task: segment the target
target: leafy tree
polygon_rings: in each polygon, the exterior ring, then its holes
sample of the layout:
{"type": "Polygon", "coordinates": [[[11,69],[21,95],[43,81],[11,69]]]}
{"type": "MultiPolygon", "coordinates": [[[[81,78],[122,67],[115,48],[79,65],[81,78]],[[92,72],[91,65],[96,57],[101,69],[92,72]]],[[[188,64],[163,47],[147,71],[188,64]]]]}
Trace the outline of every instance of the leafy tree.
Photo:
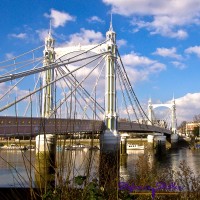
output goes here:
{"type": "Polygon", "coordinates": [[[193,135],[196,137],[199,137],[199,125],[198,127],[194,127],[193,131],[193,135]]]}

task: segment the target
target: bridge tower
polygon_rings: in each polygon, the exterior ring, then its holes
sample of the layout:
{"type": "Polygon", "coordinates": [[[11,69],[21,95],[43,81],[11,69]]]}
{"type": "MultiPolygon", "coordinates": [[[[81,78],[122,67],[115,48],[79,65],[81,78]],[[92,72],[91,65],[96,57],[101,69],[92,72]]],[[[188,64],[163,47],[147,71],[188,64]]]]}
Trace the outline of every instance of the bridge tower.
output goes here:
{"type": "Polygon", "coordinates": [[[106,129],[102,135],[100,140],[101,142],[100,146],[101,146],[102,151],[114,151],[119,150],[120,138],[119,134],[118,133],[118,128],[117,124],[118,118],[116,111],[116,65],[117,53],[116,38],[116,34],[113,29],[112,25],[112,21],[110,24],[109,32],[108,30],[106,34],[107,44],[107,49],[109,53],[106,58],[105,83],[105,117],[104,115],[106,129]]]}
{"type": "Polygon", "coordinates": [[[177,132],[176,121],[176,107],[175,100],[173,97],[171,104],[152,104],[152,103],[151,99],[149,99],[148,104],[148,120],[149,118],[148,123],[150,125],[154,125],[153,122],[153,109],[160,107],[166,107],[170,109],[171,111],[171,129],[174,134],[177,132]]]}
{"type": "MultiPolygon", "coordinates": [[[[51,84],[49,85],[43,89],[42,96],[42,117],[46,118],[49,117],[53,109],[54,105],[54,100],[53,102],[54,94],[54,84],[51,84]]],[[[45,48],[43,52],[44,56],[43,66],[48,66],[53,63],[54,63],[55,57],[54,45],[55,41],[52,36],[51,34],[51,30],[50,30],[48,35],[45,39],[45,48]]],[[[43,75],[43,85],[49,84],[53,79],[54,81],[54,69],[50,69],[46,71],[45,71],[43,75]]]]}
{"type": "Polygon", "coordinates": [[[172,101],[171,114],[172,114],[171,119],[172,120],[171,123],[171,128],[173,133],[176,134],[177,130],[176,121],[176,106],[174,97],[172,101]]]}
{"type": "MultiPolygon", "coordinates": [[[[57,136],[55,133],[49,134],[47,134],[41,129],[42,132],[38,135],[36,137],[36,150],[35,169],[36,167],[35,176],[37,186],[46,188],[50,186],[53,187],[55,186],[55,178],[56,148],[56,144],[57,136]]],[[[49,118],[53,110],[54,106],[54,84],[50,84],[50,82],[54,80],[54,69],[47,69],[43,74],[43,86],[48,85],[43,89],[42,94],[42,111],[41,116],[44,120],[44,124],[46,118],[49,118]]],[[[44,53],[44,57],[43,66],[48,66],[54,63],[55,57],[54,45],[55,41],[52,36],[51,33],[51,28],[48,35],[45,39],[45,48],[43,52],[44,53]]]]}
{"type": "MultiPolygon", "coordinates": [[[[171,103],[172,104],[152,104],[151,98],[150,100],[149,98],[148,105],[148,117],[149,119],[148,124],[150,125],[154,125],[153,120],[153,109],[160,107],[166,107],[170,109],[171,111],[171,132],[172,130],[171,139],[171,145],[174,147],[176,147],[176,144],[178,140],[178,137],[176,123],[176,106],[174,96],[171,103]]],[[[165,139],[164,137],[166,136],[159,136],[153,135],[155,136],[149,135],[148,138],[149,143],[155,142],[158,143],[158,141],[163,139],[163,144],[165,139]]]]}
{"type": "Polygon", "coordinates": [[[117,56],[116,37],[116,33],[113,31],[112,22],[111,20],[109,31],[107,31],[106,36],[107,43],[106,48],[109,52],[106,58],[105,77],[105,114],[104,118],[105,122],[105,129],[100,136],[100,153],[99,178],[100,176],[99,184],[103,187],[105,191],[113,193],[111,194],[114,200],[118,191],[119,176],[119,170],[120,148],[120,136],[118,133],[118,117],[116,111],[116,64],[117,56]]]}
{"type": "Polygon", "coordinates": [[[148,102],[148,117],[149,121],[148,119],[148,125],[154,125],[152,124],[153,116],[153,109],[151,97],[148,102]]]}

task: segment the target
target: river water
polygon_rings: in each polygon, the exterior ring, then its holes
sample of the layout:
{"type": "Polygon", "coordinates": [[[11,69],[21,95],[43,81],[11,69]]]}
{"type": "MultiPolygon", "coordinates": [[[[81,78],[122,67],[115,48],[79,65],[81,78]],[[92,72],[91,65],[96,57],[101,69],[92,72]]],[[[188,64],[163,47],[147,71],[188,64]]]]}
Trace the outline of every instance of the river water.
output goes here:
{"type": "MultiPolygon", "coordinates": [[[[30,187],[34,180],[34,173],[35,169],[34,165],[35,159],[35,151],[24,151],[0,150],[0,187],[30,187]]],[[[57,152],[57,162],[63,164],[64,168],[67,172],[65,172],[62,178],[64,179],[68,176],[72,177],[80,175],[85,175],[90,174],[91,179],[98,177],[99,164],[99,160],[100,152],[96,150],[92,151],[85,149],[84,150],[66,151],[62,154],[61,152],[57,152]],[[89,171],[85,169],[90,169],[89,171]]],[[[189,149],[183,148],[184,149],[172,150],[168,150],[167,155],[165,159],[159,160],[161,168],[167,168],[171,167],[174,169],[179,166],[179,163],[184,160],[185,160],[187,164],[194,172],[194,173],[198,173],[200,164],[200,151],[198,150],[193,151],[189,149]]],[[[139,156],[144,154],[144,150],[128,150],[128,156],[120,164],[120,176],[121,180],[125,181],[129,179],[134,173],[134,167],[139,156]]],[[[154,163],[155,157],[149,155],[150,162],[154,163]]]]}

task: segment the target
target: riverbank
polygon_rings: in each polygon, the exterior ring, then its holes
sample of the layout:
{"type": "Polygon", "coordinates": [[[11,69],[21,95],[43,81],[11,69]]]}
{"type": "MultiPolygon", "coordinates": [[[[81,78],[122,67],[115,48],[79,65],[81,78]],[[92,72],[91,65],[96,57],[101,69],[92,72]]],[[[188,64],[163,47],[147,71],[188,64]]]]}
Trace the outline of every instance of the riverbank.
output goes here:
{"type": "MultiPolygon", "coordinates": [[[[61,146],[64,145],[78,144],[82,144],[91,146],[91,145],[95,146],[99,146],[99,139],[64,139],[58,139],[57,141],[57,145],[61,146]]],[[[15,139],[11,139],[9,140],[1,140],[0,142],[0,146],[8,145],[13,144],[17,144],[23,146],[31,145],[35,145],[35,140],[23,140],[15,139]]],[[[147,144],[147,138],[127,138],[127,143],[134,144],[142,146],[146,146],[147,144]]],[[[189,147],[190,143],[190,138],[180,138],[179,143],[178,141],[178,146],[182,147],[189,147]]],[[[166,144],[166,148],[171,148],[171,145],[167,140],[166,144]]]]}

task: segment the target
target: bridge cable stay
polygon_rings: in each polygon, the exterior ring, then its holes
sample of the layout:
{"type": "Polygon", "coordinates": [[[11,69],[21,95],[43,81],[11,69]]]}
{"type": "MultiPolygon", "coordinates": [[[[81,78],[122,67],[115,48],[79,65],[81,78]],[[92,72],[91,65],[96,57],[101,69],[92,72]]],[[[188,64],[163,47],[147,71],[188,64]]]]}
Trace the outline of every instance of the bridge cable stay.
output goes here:
{"type": "MultiPolygon", "coordinates": [[[[39,47],[31,50],[22,54],[7,60],[0,62],[0,64],[5,63],[11,61],[15,60],[14,61],[14,63],[6,66],[0,66],[0,68],[4,68],[6,67],[13,66],[26,62],[35,62],[39,59],[41,59],[42,61],[43,57],[40,57],[36,59],[33,54],[33,58],[30,60],[17,63],[15,62],[17,58],[19,58],[29,53],[32,53],[39,49],[44,47],[46,45],[43,45],[39,47]]],[[[82,55],[102,45],[106,43],[108,41],[106,40],[101,43],[83,52],[68,59],[66,60],[70,60],[77,57],[82,55]]],[[[10,71],[11,72],[6,72],[8,73],[12,72],[10,71]]]]}
{"type": "Polygon", "coordinates": [[[129,79],[125,70],[125,68],[122,61],[121,57],[118,50],[117,51],[120,62],[121,65],[124,72],[129,85],[130,90],[134,100],[135,101],[137,106],[138,106],[139,110],[139,111],[142,115],[140,116],[143,116],[143,120],[145,115],[145,118],[149,121],[150,121],[147,114],[146,114],[141,105],[133,89],[129,79]]]}
{"type": "MultiPolygon", "coordinates": [[[[62,82],[59,82],[62,90],[64,94],[65,98],[66,98],[67,93],[66,93],[62,82]]],[[[56,76],[59,76],[59,74],[62,75],[61,69],[56,69],[55,72],[56,72],[56,76]]],[[[83,107],[78,99],[76,97],[76,100],[78,103],[81,109],[84,110],[83,107]]],[[[65,84],[69,89],[70,87],[67,81],[66,82],[66,78],[63,79],[63,80],[65,84]]],[[[75,99],[75,95],[73,92],[72,94],[75,99]]],[[[64,106],[67,106],[67,102],[66,100],[66,105],[64,106]]],[[[61,111],[61,107],[60,106],[60,111],[61,111]]],[[[61,114],[60,112],[60,117],[61,115],[61,114]]],[[[88,115],[87,118],[89,118],[88,115]]]]}
{"type": "Polygon", "coordinates": [[[11,61],[15,61],[16,59],[21,57],[27,54],[32,53],[32,52],[42,48],[46,45],[41,45],[43,46],[40,46],[31,50],[28,51],[17,56],[11,58],[4,61],[1,61],[0,64],[5,63],[11,61]]]}
{"type": "Polygon", "coordinates": [[[1,69],[4,69],[8,67],[14,67],[16,68],[9,71],[6,71],[6,73],[1,75],[0,78],[11,73],[23,68],[39,61],[42,61],[43,59],[43,57],[39,57],[33,60],[29,60],[17,63],[12,64],[5,66],[0,66],[1,69]],[[16,67],[17,65],[22,64],[24,63],[25,63],[25,64],[17,68],[16,67]]]}
{"type": "MultiPolygon", "coordinates": [[[[60,70],[62,69],[56,69],[56,73],[57,77],[59,72],[60,75],[65,74],[60,70]]],[[[65,96],[66,99],[66,93],[63,85],[61,81],[60,84],[63,92],[65,96]]],[[[83,112],[84,110],[84,109],[79,100],[77,99],[76,99],[79,105],[82,110],[83,112]]],[[[70,88],[70,87],[67,81],[65,80],[67,79],[63,79],[63,80],[68,88],[70,88]]],[[[89,116],[86,114],[87,119],[89,119],[89,116]]],[[[75,98],[75,94],[73,93],[72,94],[75,98]]],[[[72,83],[71,84],[72,86],[72,83]]],[[[67,104],[67,101],[66,102],[67,104]]]]}
{"type": "Polygon", "coordinates": [[[122,90],[123,101],[125,106],[129,121],[131,121],[130,115],[126,101],[124,91],[125,88],[123,86],[121,82],[123,80],[119,79],[122,78],[119,73],[119,70],[117,70],[118,81],[120,86],[121,92],[122,90]]]}
{"type": "MultiPolygon", "coordinates": [[[[40,72],[36,81],[35,80],[35,85],[33,90],[35,90],[36,89],[40,79],[41,79],[41,74],[40,72]]],[[[26,116],[28,110],[31,102],[29,101],[24,113],[24,116],[26,116]]],[[[32,98],[29,99],[32,100],[32,98]]],[[[36,99],[37,99],[37,98],[36,97],[36,99]]]]}
{"type": "Polygon", "coordinates": [[[125,82],[127,93],[129,94],[129,98],[130,100],[128,101],[131,101],[132,110],[133,110],[137,120],[140,125],[140,123],[139,118],[137,113],[136,112],[135,107],[134,109],[133,103],[131,99],[133,99],[135,103],[137,110],[138,108],[139,113],[143,119],[144,119],[143,115],[139,106],[138,107],[138,102],[136,100],[134,95],[133,94],[131,89],[132,87],[128,82],[128,77],[126,73],[125,68],[123,72],[121,69],[121,72],[123,77],[123,81],[125,82]],[[130,96],[131,94],[132,98],[130,96]]]}
{"type": "MultiPolygon", "coordinates": [[[[73,83],[69,81],[70,82],[68,83],[68,78],[67,77],[63,79],[67,87],[70,88],[70,86],[69,83],[72,84],[71,85],[72,87],[73,83]]],[[[80,103],[79,99],[76,98],[76,102],[77,101],[79,105],[82,110],[83,112],[84,110],[84,109],[81,103],[80,103]]],[[[55,71],[58,71],[60,75],[65,74],[65,73],[64,69],[62,72],[62,69],[58,69],[55,71]]],[[[65,99],[66,98],[66,94],[67,95],[64,89],[64,86],[62,85],[62,81],[61,83],[62,87],[61,85],[63,91],[65,95],[65,99]]],[[[78,94],[81,95],[81,94],[77,89],[78,94]]],[[[75,99],[75,95],[73,92],[72,94],[74,97],[75,99]]],[[[88,119],[90,118],[88,117],[90,116],[86,115],[88,119]]],[[[81,99],[86,100],[84,98],[81,99]]],[[[67,104],[67,101],[66,102],[67,104]]]]}
{"type": "MultiPolygon", "coordinates": [[[[70,79],[70,77],[66,77],[64,80],[64,81],[68,88],[69,88],[69,86],[68,82],[72,85],[74,85],[79,82],[76,82],[70,79]]],[[[78,86],[77,91],[78,95],[82,98],[80,99],[83,100],[87,105],[87,101],[86,100],[81,93],[82,92],[78,90],[80,89],[78,86]]],[[[62,72],[59,73],[62,74],[67,73],[61,68],[57,70],[62,72]]],[[[82,105],[80,103],[78,99],[78,102],[82,110],[83,112],[84,110],[84,109],[82,105]]],[[[89,106],[92,111],[92,108],[90,104],[89,105],[89,106]]],[[[88,120],[89,118],[87,114],[88,113],[86,113],[88,120]]],[[[100,120],[99,116],[98,117],[100,120]]]]}
{"type": "MultiPolygon", "coordinates": [[[[56,63],[52,63],[54,64],[50,64],[46,66],[41,67],[34,69],[28,70],[14,74],[12,74],[2,77],[0,77],[0,83],[5,82],[19,78],[24,76],[28,76],[33,74],[45,71],[50,69],[54,69],[62,66],[63,65],[62,63],[58,64],[56,63]]],[[[69,61],[64,64],[70,64],[80,61],[86,60],[90,58],[94,58],[98,56],[104,55],[110,51],[106,51],[101,53],[100,53],[96,55],[94,55],[84,58],[78,59],[74,61],[69,61]]]]}
{"type": "MultiPolygon", "coordinates": [[[[139,118],[137,113],[133,105],[134,105],[132,101],[132,99],[130,95],[131,95],[131,92],[130,87],[127,81],[126,77],[124,73],[121,69],[119,66],[119,68],[123,77],[122,79],[124,83],[128,96],[129,100],[131,104],[132,109],[136,117],[136,119],[140,125],[140,123],[139,118]]],[[[133,99],[135,102],[136,108],[137,106],[139,113],[140,111],[140,110],[138,106],[137,105],[136,101],[134,99],[133,97],[133,99]]]]}
{"type": "MultiPolygon", "coordinates": [[[[108,41],[110,40],[106,40],[92,47],[87,50],[86,50],[79,54],[71,57],[65,60],[70,60],[74,58],[76,58],[91,51],[104,44],[108,41]]],[[[65,61],[64,59],[63,61],[65,61]]],[[[71,53],[71,52],[70,51],[70,53],[71,53]]],[[[66,55],[66,54],[65,53],[65,55],[66,55]]]]}
{"type": "MultiPolygon", "coordinates": [[[[101,53],[100,56],[99,54],[97,58],[95,58],[91,61],[86,64],[82,65],[83,66],[78,67],[70,72],[52,81],[47,84],[44,85],[37,89],[33,91],[29,94],[20,98],[13,102],[8,105],[7,105],[2,108],[0,108],[0,112],[1,112],[14,105],[14,104],[19,102],[25,99],[31,95],[32,95],[38,92],[39,91],[40,91],[49,85],[50,85],[64,78],[65,77],[70,75],[71,74],[84,67],[88,64],[100,58],[101,56],[106,54],[108,52],[103,52],[105,53],[101,53]]],[[[35,70],[34,73],[33,73],[33,70],[31,70],[31,73],[34,74],[35,73],[36,73],[37,70],[35,70]]],[[[53,66],[52,68],[54,67],[55,69],[55,66],[58,67],[57,65],[53,66]]],[[[39,72],[41,71],[45,71],[43,70],[41,70],[40,68],[39,72]]],[[[22,77],[21,73],[19,77],[22,77]]],[[[48,69],[47,66],[46,69],[48,69]]],[[[60,65],[61,67],[61,64],[60,65]]]]}
{"type": "MultiPolygon", "coordinates": [[[[110,41],[108,40],[110,39],[106,40],[94,46],[95,47],[90,48],[87,50],[79,54],[74,56],[67,59],[65,60],[69,60],[77,57],[89,52],[98,47],[104,44],[108,41],[110,41]]],[[[99,102],[96,102],[98,106],[102,109],[102,112],[104,112],[104,108],[99,104],[97,103],[99,102]]],[[[89,94],[86,89],[81,86],[81,88],[85,91],[88,96],[89,96],[89,94]]],[[[77,81],[73,74],[72,73],[72,77],[77,81]]],[[[63,59],[62,61],[60,57],[59,59],[62,63],[64,61],[63,59]]],[[[70,70],[65,66],[67,65],[64,65],[68,71],[70,70]]],[[[91,97],[93,101],[94,103],[94,99],[91,97]]],[[[67,55],[66,53],[65,55],[67,55]]]]}
{"type": "Polygon", "coordinates": [[[153,121],[152,125],[158,126],[157,125],[161,127],[165,125],[166,122],[167,127],[170,128],[171,126],[171,116],[170,118],[171,113],[171,109],[166,109],[168,110],[164,113],[163,111],[162,114],[163,116],[167,116],[166,117],[162,119],[158,119],[153,109],[152,112],[152,117],[153,117],[152,121],[153,121]],[[163,122],[165,124],[162,124],[162,120],[163,122]]]}
{"type": "MultiPolygon", "coordinates": [[[[36,106],[35,108],[36,112],[36,117],[40,117],[39,116],[38,112],[39,114],[38,110],[39,106],[38,107],[39,103],[39,93],[37,98],[35,98],[35,102],[36,106]]],[[[39,82],[41,81],[41,79],[42,73],[39,73],[38,77],[39,79],[38,78],[39,82]]],[[[36,82],[36,74],[34,74],[34,82],[36,82]]],[[[31,108],[32,106],[32,100],[31,102],[31,108]]],[[[31,98],[30,98],[31,100],[33,99],[31,98]]],[[[40,83],[39,84],[42,85],[40,83]]],[[[35,94],[35,96],[36,96],[36,95],[35,94]]],[[[32,111],[31,110],[31,112],[32,112],[32,111]]]]}
{"type": "Polygon", "coordinates": [[[172,128],[171,127],[171,109],[167,109],[165,113],[162,114],[166,117],[164,118],[163,119],[163,120],[166,124],[168,129],[172,128]]]}
{"type": "MultiPolygon", "coordinates": [[[[80,86],[91,74],[99,65],[104,59],[106,55],[105,54],[102,58],[96,65],[88,74],[88,75],[81,80],[74,90],[72,90],[72,92],[66,97],[68,98],[71,94],[72,93],[74,92],[76,88],[80,86]]],[[[53,109],[55,110],[50,114],[49,118],[53,116],[51,115],[56,112],[59,107],[63,105],[62,104],[66,101],[66,98],[63,98],[60,104],[60,105],[53,109]]],[[[85,64],[82,66],[77,69],[80,69],[93,62],[101,57],[101,54],[98,58],[94,59],[86,64],[85,64]]],[[[65,78],[65,75],[64,76],[65,78]]]]}
{"type": "MultiPolygon", "coordinates": [[[[95,102],[93,98],[94,97],[90,97],[90,95],[88,91],[81,85],[80,86],[80,90],[84,90],[83,91],[86,96],[91,98],[93,100],[91,101],[95,102]]],[[[67,81],[72,81],[72,77],[73,78],[75,83],[76,81],[78,85],[79,83],[79,82],[73,74],[71,74],[71,77],[65,77],[69,80],[67,81]]],[[[97,102],[96,102],[98,107],[100,111],[100,112],[104,113],[104,108],[97,102]]],[[[70,72],[69,68],[64,64],[65,69],[69,72],[70,72]]],[[[84,100],[85,102],[85,98],[83,98],[84,100]]]]}
{"type": "MultiPolygon", "coordinates": [[[[103,71],[105,67],[105,61],[102,67],[98,77],[97,76],[96,81],[93,88],[89,97],[89,101],[87,103],[85,107],[85,110],[82,116],[82,120],[83,119],[88,107],[88,104],[89,106],[92,99],[92,96],[95,95],[96,87],[98,83],[103,71]]],[[[95,103],[96,103],[96,101],[92,102],[95,103]]],[[[94,112],[93,108],[92,111],[94,112]]]]}
{"type": "MultiPolygon", "coordinates": [[[[11,106],[7,106],[7,108],[12,106],[12,104],[14,103],[9,104],[9,101],[7,105],[11,105],[11,106]]],[[[24,99],[23,97],[21,100],[24,99]]],[[[17,102],[19,102],[18,100],[17,102]]],[[[13,86],[13,88],[14,88],[14,87],[13,86]]],[[[10,98],[9,97],[9,99],[10,99],[10,98]]],[[[15,102],[16,102],[16,101],[15,100],[15,102]]],[[[3,110],[2,109],[2,111],[3,111],[3,110]]]]}
{"type": "MultiPolygon", "coordinates": [[[[17,85],[21,83],[24,79],[26,77],[22,77],[21,79],[14,83],[14,85],[9,86],[8,90],[0,97],[0,100],[2,100],[6,95],[11,93],[13,89],[14,90],[15,89],[17,85]]],[[[34,67],[34,68],[38,67],[36,66],[42,63],[41,62],[39,63],[35,66],[34,67]]],[[[17,90],[16,91],[17,93],[17,90]]]]}
{"type": "MultiPolygon", "coordinates": [[[[100,63],[101,62],[103,62],[101,61],[105,59],[103,57],[100,62],[96,65],[98,66],[100,63]]],[[[77,90],[77,87],[75,87],[75,90],[73,90],[73,93],[76,89],[77,90]]],[[[76,83],[74,84],[76,85],[76,83]]],[[[71,94],[70,93],[70,95],[71,95],[71,94]]],[[[68,96],[69,98],[69,95],[68,96]]],[[[66,97],[65,96],[65,98],[66,98],[66,97]]],[[[59,107],[60,107],[60,106],[59,105],[59,107]]]]}
{"type": "Polygon", "coordinates": [[[117,62],[117,71],[119,72],[121,79],[121,80],[123,84],[127,95],[133,111],[136,118],[139,124],[139,119],[135,110],[132,100],[130,96],[130,92],[129,94],[128,90],[129,92],[128,87],[126,80],[122,71],[121,72],[120,64],[119,66],[117,62]]]}

